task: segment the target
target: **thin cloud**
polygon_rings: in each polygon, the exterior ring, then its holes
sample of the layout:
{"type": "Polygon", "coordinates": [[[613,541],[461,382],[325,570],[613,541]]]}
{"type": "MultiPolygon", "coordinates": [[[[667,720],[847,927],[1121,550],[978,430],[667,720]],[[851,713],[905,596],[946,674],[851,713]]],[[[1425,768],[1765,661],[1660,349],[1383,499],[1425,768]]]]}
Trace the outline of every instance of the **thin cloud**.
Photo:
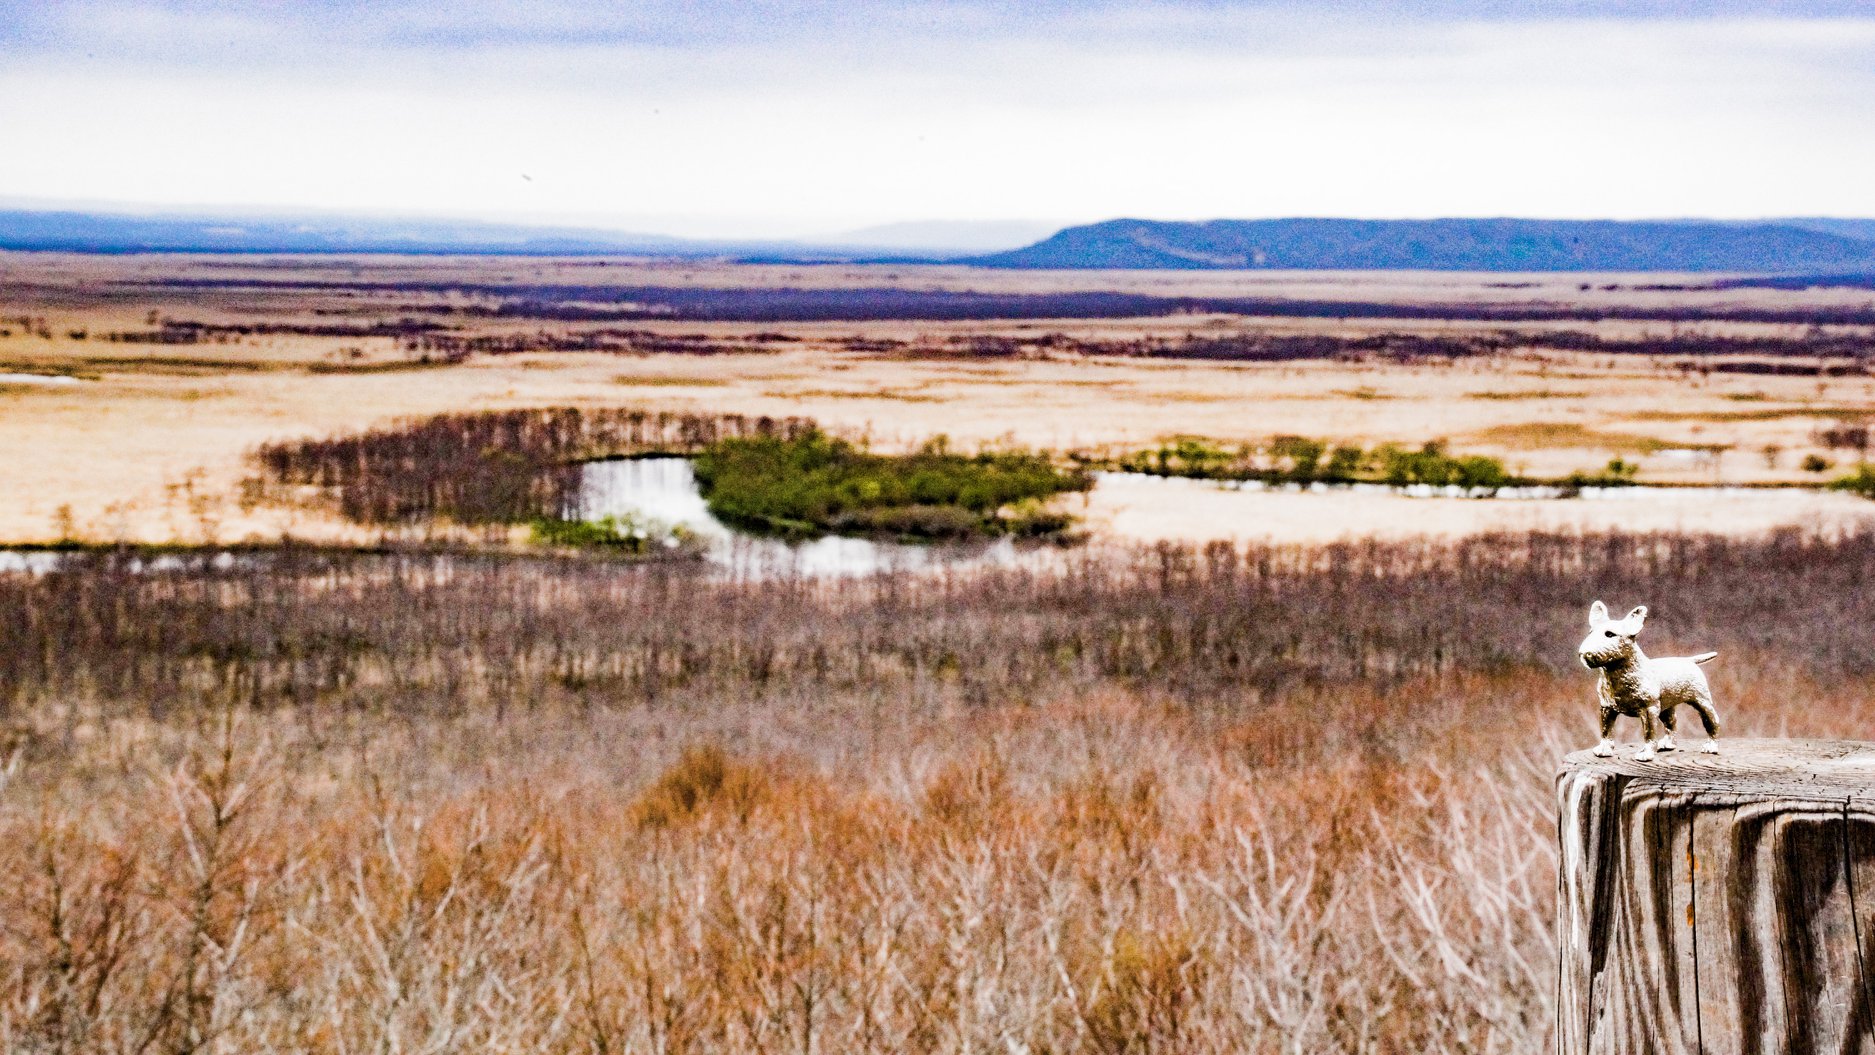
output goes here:
{"type": "MultiPolygon", "coordinates": [[[[443,5],[429,0],[287,0],[265,4],[226,0],[0,0],[0,37],[32,54],[108,49],[170,54],[187,61],[198,47],[230,43],[283,58],[323,50],[453,52],[523,48],[694,47],[792,43],[803,39],[913,37],[941,40],[1026,38],[1042,35],[1092,41],[1118,32],[1165,42],[1182,36],[1195,45],[1235,26],[1302,25],[1328,36],[1365,26],[1422,23],[1773,19],[1789,20],[1870,17],[1875,10],[1866,0],[1329,0],[1003,0],[868,0],[636,0],[631,4],[604,5],[556,0],[461,0],[443,5]]],[[[243,55],[223,52],[223,58],[237,62],[243,55]]]]}
{"type": "Polygon", "coordinates": [[[667,217],[683,233],[789,233],[919,218],[991,219],[1048,216],[1481,215],[1623,216],[1875,213],[1865,173],[1875,169],[1875,22],[1842,4],[1360,3],[675,3],[251,4],[85,2],[29,6],[0,0],[0,134],[29,146],[0,167],[0,195],[584,219],[667,217]]]}

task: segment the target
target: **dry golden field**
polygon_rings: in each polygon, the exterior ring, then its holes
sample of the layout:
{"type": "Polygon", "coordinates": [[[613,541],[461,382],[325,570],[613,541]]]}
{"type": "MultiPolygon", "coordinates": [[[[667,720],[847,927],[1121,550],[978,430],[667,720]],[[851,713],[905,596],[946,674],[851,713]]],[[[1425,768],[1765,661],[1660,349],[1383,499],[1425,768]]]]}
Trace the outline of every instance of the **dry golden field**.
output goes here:
{"type": "Polygon", "coordinates": [[[1336,547],[1087,549],[1057,568],[729,584],[684,570],[505,559],[429,561],[287,551],[263,562],[137,573],[111,554],[85,555],[59,575],[0,577],[0,869],[0,1048],[11,1051],[883,1052],[1532,1053],[1549,1050],[1553,1011],[1554,759],[1594,737],[1592,680],[1573,660],[1587,597],[1654,602],[1650,649],[1719,648],[1712,675],[1727,735],[1869,735],[1875,534],[1824,541],[1790,533],[1774,538],[1527,536],[1336,547]]]}
{"type": "MultiPolygon", "coordinates": [[[[723,577],[692,561],[624,561],[505,547],[375,552],[288,545],[224,554],[76,551],[53,573],[0,575],[0,1051],[41,1052],[1011,1053],[1530,1054],[1549,1050],[1553,1018],[1554,760],[1593,737],[1594,687],[1572,652],[1590,599],[1654,606],[1646,644],[1659,656],[1707,648],[1726,735],[1870,736],[1875,502],[1805,489],[1687,487],[1606,499],[1480,500],[1227,491],[1196,480],[1121,477],[1069,500],[1093,539],[1034,560],[849,577],[723,577]]],[[[989,274],[946,268],[769,268],[579,261],[0,256],[0,542],[371,541],[374,532],[250,481],[260,443],[331,436],[438,412],[555,406],[805,417],[893,448],[930,439],[1118,453],[1189,435],[1228,445],[1294,435],[1369,445],[1437,440],[1542,477],[1635,462],[1644,481],[1693,485],[1815,482],[1863,457],[1844,440],[1875,411],[1861,325],[1734,317],[1866,309],[1845,291],[1712,290],[1690,276],[989,274]],[[782,287],[834,296],[887,287],[941,310],[956,297],[1266,297],[1269,313],[1209,311],[1143,317],[829,321],[640,318],[638,286],[760,297],[782,287]],[[1166,349],[1258,349],[1251,361],[1162,356],[1166,349]],[[1496,310],[1623,317],[1482,319],[1496,310]],[[1298,299],[1353,305],[1295,314],[1298,299]]]]}
{"type": "MultiPolygon", "coordinates": [[[[571,321],[492,316],[505,291],[570,286],[709,288],[895,289],[1028,296],[1108,291],[1182,297],[1221,296],[1428,306],[1539,306],[1650,312],[1864,310],[1866,291],[1700,290],[1698,277],[1242,273],[1001,273],[939,267],[776,267],[584,261],[138,257],[0,255],[0,451],[0,541],[33,542],[68,534],[91,540],[180,541],[358,537],[355,530],[309,512],[242,501],[249,453],[260,442],[355,430],[413,414],[558,404],[807,416],[886,446],[911,445],[941,433],[968,444],[1009,441],[1057,450],[1129,450],[1180,435],[1238,444],[1287,434],[1367,444],[1445,439],[1456,452],[1498,455],[1513,472],[1549,477],[1598,469],[1615,456],[1639,464],[1642,480],[1677,484],[1819,482],[1801,463],[1812,454],[1840,467],[1857,455],[1820,446],[1819,429],[1862,421],[1875,407],[1875,377],[1733,374],[1682,366],[1678,358],[1516,347],[1483,357],[1422,360],[1227,362],[1078,354],[1045,348],[1011,356],[961,354],[956,347],[977,338],[1106,342],[1256,337],[1524,334],[1563,329],[1617,339],[1687,333],[1792,338],[1817,330],[1793,323],[1616,319],[1505,323],[1458,319],[1281,317],[1208,313],[1143,318],[837,322],[571,321]],[[455,339],[551,340],[625,330],[621,351],[520,350],[421,364],[404,336],[355,332],[412,318],[431,321],[455,339]],[[161,332],[165,322],[248,328],[171,345],[105,338],[161,332]],[[663,337],[690,341],[684,350],[640,351],[663,337]]],[[[1777,524],[1858,520],[1862,502],[1820,494],[1676,495],[1657,503],[1399,501],[1390,498],[1214,495],[1193,490],[1170,507],[1159,492],[1113,487],[1097,491],[1086,514],[1096,530],[1116,538],[1310,538],[1555,526],[1755,530],[1777,524]]]]}

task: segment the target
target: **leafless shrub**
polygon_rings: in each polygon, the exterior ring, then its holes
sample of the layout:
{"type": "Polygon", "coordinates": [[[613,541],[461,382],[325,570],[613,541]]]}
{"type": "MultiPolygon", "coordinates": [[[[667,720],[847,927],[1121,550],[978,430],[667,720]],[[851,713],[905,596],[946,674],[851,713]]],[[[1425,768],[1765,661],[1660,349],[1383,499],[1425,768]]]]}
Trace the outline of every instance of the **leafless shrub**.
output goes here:
{"type": "Polygon", "coordinates": [[[1875,538],[1784,536],[1752,541],[1663,536],[1508,536],[1467,543],[1093,553],[1051,566],[844,581],[720,582],[668,570],[489,559],[359,559],[310,554],[159,570],[96,557],[49,575],[0,577],[0,691],[18,735],[0,826],[0,1049],[27,1051],[941,1052],[1527,1052],[1549,1045],[1554,867],[1550,771],[1557,753],[1592,736],[1592,689],[1571,659],[1580,597],[1640,589],[1675,632],[1727,650],[1716,685],[1741,731],[1841,734],[1875,719],[1864,636],[1875,538]]]}
{"type": "Polygon", "coordinates": [[[734,436],[797,436],[813,427],[806,419],[663,413],[613,408],[555,407],[498,412],[451,414],[398,423],[351,436],[268,444],[255,455],[274,483],[318,487],[335,492],[341,514],[364,524],[391,525],[441,519],[469,525],[523,523],[533,519],[562,517],[576,502],[580,481],[579,460],[645,453],[691,453],[716,440],[734,436]]]}
{"type": "Polygon", "coordinates": [[[1871,427],[1867,421],[1849,420],[1838,420],[1816,428],[1813,438],[1818,445],[1830,450],[1854,450],[1866,454],[1870,447],[1871,427]]]}

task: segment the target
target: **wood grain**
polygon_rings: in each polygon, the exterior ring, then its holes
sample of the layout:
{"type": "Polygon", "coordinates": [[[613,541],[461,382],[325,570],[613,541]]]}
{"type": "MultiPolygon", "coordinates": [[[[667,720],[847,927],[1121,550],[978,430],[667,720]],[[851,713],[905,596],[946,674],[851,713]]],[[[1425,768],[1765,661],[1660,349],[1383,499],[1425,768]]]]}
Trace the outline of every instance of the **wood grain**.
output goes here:
{"type": "Polygon", "coordinates": [[[1558,1051],[1570,1055],[1617,1053],[1875,1053],[1875,996],[1866,964],[1875,952],[1875,744],[1848,741],[1726,740],[1718,756],[1681,751],[1638,763],[1630,745],[1608,759],[1577,751],[1565,760],[1557,782],[1560,822],[1558,1051]]]}

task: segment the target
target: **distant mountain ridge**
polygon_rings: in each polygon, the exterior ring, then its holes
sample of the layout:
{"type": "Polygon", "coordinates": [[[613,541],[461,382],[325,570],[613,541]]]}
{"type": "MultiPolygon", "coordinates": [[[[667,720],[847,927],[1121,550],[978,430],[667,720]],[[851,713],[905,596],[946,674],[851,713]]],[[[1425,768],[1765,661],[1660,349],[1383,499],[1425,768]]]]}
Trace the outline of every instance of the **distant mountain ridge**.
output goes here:
{"type": "Polygon", "coordinates": [[[1182,222],[1124,219],[1068,228],[1023,249],[971,258],[963,262],[986,267],[1040,269],[1237,269],[1527,271],[1691,271],[1788,272],[1875,267],[1875,241],[1848,235],[1857,221],[1806,221],[1839,225],[1828,231],[1794,222],[1731,223],[1712,221],[1600,221],[1495,219],[1375,220],[1297,218],[1182,222]]]}
{"type": "Polygon", "coordinates": [[[790,262],[933,261],[1020,247],[1057,229],[1057,225],[1023,221],[902,223],[806,239],[699,239],[593,228],[492,223],[468,220],[330,215],[152,214],[0,207],[0,249],[112,253],[157,252],[636,256],[790,262]]]}
{"type": "Polygon", "coordinates": [[[844,261],[869,250],[805,244],[791,241],[754,239],[716,241],[590,228],[498,224],[464,220],[346,216],[172,216],[62,210],[0,209],[0,250],[118,253],[150,252],[581,256],[639,256],[730,259],[771,256],[804,262],[844,261]]]}
{"type": "Polygon", "coordinates": [[[992,253],[1020,248],[1052,234],[1064,225],[1058,222],[1018,221],[931,221],[894,223],[848,231],[810,240],[816,244],[861,248],[883,248],[898,252],[920,250],[936,255],[955,256],[992,253]]]}
{"type": "Polygon", "coordinates": [[[1875,219],[1802,217],[1765,221],[1772,223],[1828,233],[1856,239],[1875,241],[1875,219]]]}
{"type": "Polygon", "coordinates": [[[1587,221],[1507,219],[1369,220],[1310,218],[1181,222],[1123,219],[1066,228],[1021,248],[1002,249],[1048,229],[1034,221],[904,223],[804,240],[773,239],[705,240],[589,228],[534,226],[445,219],[346,216],[154,215],[123,212],[0,208],[0,249],[115,253],[138,252],[614,256],[780,263],[952,263],[998,268],[1071,269],[1232,269],[1560,271],[1707,271],[1781,275],[1875,273],[1875,219],[1798,218],[1757,221],[1587,221]]]}

